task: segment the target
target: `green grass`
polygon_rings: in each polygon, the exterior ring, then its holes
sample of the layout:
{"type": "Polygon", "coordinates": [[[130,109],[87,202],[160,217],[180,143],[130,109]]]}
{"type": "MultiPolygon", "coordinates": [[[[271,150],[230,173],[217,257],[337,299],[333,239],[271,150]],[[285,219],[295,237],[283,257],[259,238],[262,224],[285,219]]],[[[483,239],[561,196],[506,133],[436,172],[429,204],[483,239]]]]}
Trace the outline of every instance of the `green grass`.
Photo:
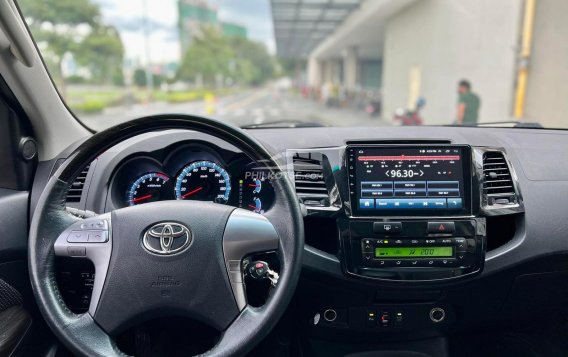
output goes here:
{"type": "Polygon", "coordinates": [[[119,90],[97,91],[74,91],[70,88],[67,93],[66,101],[72,110],[82,113],[92,113],[101,112],[104,108],[119,105],[122,103],[125,97],[125,93],[119,90]]]}
{"type": "Polygon", "coordinates": [[[126,88],[120,88],[100,91],[92,90],[74,90],[68,87],[66,101],[72,110],[81,113],[97,113],[103,111],[105,108],[122,105],[128,103],[143,103],[151,101],[158,101],[172,103],[181,103],[202,100],[209,94],[216,96],[221,96],[236,93],[239,89],[232,88],[228,88],[216,90],[204,90],[174,91],[168,92],[155,90],[149,99],[146,90],[136,88],[130,91],[126,88]]]}
{"type": "Polygon", "coordinates": [[[107,105],[104,101],[95,99],[90,99],[70,106],[75,111],[82,113],[97,113],[102,112],[107,105]]]}

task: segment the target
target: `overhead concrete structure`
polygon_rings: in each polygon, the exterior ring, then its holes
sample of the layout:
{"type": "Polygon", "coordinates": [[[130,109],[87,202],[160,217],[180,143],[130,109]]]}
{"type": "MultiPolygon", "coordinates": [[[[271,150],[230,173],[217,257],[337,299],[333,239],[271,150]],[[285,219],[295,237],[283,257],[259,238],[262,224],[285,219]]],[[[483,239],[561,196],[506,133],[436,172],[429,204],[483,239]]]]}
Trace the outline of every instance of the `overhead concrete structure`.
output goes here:
{"type": "Polygon", "coordinates": [[[271,5],[277,51],[278,55],[283,58],[306,59],[311,51],[323,40],[333,33],[351,12],[358,7],[362,0],[271,0],[271,5]]]}
{"type": "Polygon", "coordinates": [[[346,18],[341,25],[337,27],[333,33],[318,44],[310,54],[309,56],[321,59],[342,57],[345,50],[350,47],[359,47],[359,58],[377,58],[382,56],[382,50],[384,39],[386,20],[395,13],[418,0],[368,0],[361,3],[361,5],[346,18]]]}
{"type": "Polygon", "coordinates": [[[344,100],[373,92],[381,100],[382,118],[389,121],[397,108],[413,110],[419,96],[427,101],[422,113],[426,124],[451,124],[455,122],[457,109],[457,82],[462,79],[469,80],[481,99],[480,122],[509,121],[519,119],[538,122],[551,127],[564,127],[568,116],[568,85],[568,26],[564,19],[568,3],[555,0],[373,0],[342,2],[335,0],[272,0],[278,50],[278,55],[290,58],[307,58],[307,85],[313,88],[315,93],[328,93],[327,88],[341,88],[333,91],[344,100]],[[333,21],[325,22],[323,9],[335,8],[341,11],[333,21]],[[532,51],[522,51],[528,41],[532,51]],[[320,32],[320,22],[327,28],[320,32]],[[299,20],[306,15],[310,21],[299,20]],[[314,10],[311,19],[308,9],[314,10]]]}
{"type": "Polygon", "coordinates": [[[417,0],[368,0],[361,3],[359,7],[353,10],[337,28],[328,36],[317,44],[309,54],[309,73],[314,73],[326,67],[326,63],[339,61],[342,63],[338,73],[333,72],[318,76],[313,76],[310,85],[316,87],[328,82],[341,82],[347,90],[356,90],[360,88],[372,88],[377,89],[381,87],[383,50],[385,34],[385,23],[387,18],[417,0]]]}

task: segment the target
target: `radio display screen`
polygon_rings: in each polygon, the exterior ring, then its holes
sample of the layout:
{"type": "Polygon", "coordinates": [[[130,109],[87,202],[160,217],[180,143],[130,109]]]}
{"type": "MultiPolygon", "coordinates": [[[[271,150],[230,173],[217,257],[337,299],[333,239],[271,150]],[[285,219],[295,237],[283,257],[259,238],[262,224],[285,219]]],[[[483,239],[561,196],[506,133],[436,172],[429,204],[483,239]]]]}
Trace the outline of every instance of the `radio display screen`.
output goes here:
{"type": "Polygon", "coordinates": [[[455,215],[469,212],[470,180],[466,180],[470,165],[470,148],[466,146],[446,145],[448,146],[417,146],[413,147],[403,146],[348,146],[347,162],[352,208],[355,215],[425,215],[440,214],[455,215]]]}
{"type": "Polygon", "coordinates": [[[449,257],[453,257],[453,248],[450,246],[444,246],[442,247],[379,247],[375,248],[375,257],[380,259],[391,258],[426,258],[431,257],[438,258],[449,257]]]}

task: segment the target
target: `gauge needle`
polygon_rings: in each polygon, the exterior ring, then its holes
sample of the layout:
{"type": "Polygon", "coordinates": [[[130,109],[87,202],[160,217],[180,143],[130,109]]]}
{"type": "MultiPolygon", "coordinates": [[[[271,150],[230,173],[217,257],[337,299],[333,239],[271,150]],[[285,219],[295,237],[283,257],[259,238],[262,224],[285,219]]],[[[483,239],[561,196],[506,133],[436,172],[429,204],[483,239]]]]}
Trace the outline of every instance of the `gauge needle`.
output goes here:
{"type": "Polygon", "coordinates": [[[189,192],[188,192],[181,196],[182,199],[192,195],[202,190],[203,188],[204,187],[199,187],[195,189],[189,192]]]}
{"type": "Polygon", "coordinates": [[[251,204],[247,205],[251,208],[256,209],[256,206],[251,204]]]}
{"type": "Polygon", "coordinates": [[[131,203],[132,201],[132,203],[140,201],[151,198],[153,195],[151,194],[150,194],[140,197],[130,200],[131,203]]]}
{"type": "Polygon", "coordinates": [[[247,186],[252,187],[257,187],[257,184],[250,184],[247,186]]]}

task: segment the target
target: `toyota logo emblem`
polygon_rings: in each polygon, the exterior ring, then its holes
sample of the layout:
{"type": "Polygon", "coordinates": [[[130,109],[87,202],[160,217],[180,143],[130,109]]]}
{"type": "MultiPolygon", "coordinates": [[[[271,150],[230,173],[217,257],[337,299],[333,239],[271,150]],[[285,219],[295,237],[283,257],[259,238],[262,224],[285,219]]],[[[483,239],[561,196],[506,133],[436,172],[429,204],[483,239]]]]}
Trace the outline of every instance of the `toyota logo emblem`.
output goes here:
{"type": "Polygon", "coordinates": [[[187,248],[192,243],[192,234],[188,227],[182,224],[170,222],[166,222],[157,224],[148,229],[144,235],[143,240],[143,246],[150,252],[162,255],[170,255],[181,252],[187,248]]]}

